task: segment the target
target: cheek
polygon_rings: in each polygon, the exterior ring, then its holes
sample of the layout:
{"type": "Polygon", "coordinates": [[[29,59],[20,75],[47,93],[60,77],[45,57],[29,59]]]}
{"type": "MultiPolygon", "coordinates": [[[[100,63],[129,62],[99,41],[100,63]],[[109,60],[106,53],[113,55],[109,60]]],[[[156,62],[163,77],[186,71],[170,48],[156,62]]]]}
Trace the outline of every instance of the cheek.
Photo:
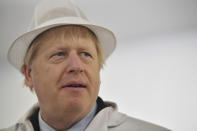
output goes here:
{"type": "Polygon", "coordinates": [[[97,99],[100,88],[100,76],[99,72],[95,72],[93,77],[91,78],[95,79],[93,81],[93,85],[91,91],[92,89],[92,94],[93,96],[92,97],[94,101],[97,99]]]}
{"type": "Polygon", "coordinates": [[[100,89],[100,76],[98,75],[97,74],[96,80],[95,84],[96,82],[96,87],[94,88],[97,88],[92,90],[96,90],[94,91],[96,95],[97,96],[100,89]]]}
{"type": "Polygon", "coordinates": [[[95,90],[97,92],[99,90],[100,84],[100,73],[99,69],[95,68],[94,67],[92,71],[91,69],[91,76],[89,76],[92,82],[93,88],[94,86],[93,90],[95,90]]]}
{"type": "Polygon", "coordinates": [[[55,78],[57,73],[49,67],[47,66],[41,66],[41,63],[40,66],[35,67],[33,71],[33,75],[32,79],[33,83],[33,87],[34,87],[36,91],[36,88],[43,89],[47,88],[53,85],[54,85],[55,79],[53,78],[55,78]]]}
{"type": "Polygon", "coordinates": [[[34,71],[34,76],[32,80],[33,80],[33,86],[36,93],[38,97],[39,101],[39,102],[43,103],[47,101],[51,101],[55,98],[56,92],[58,73],[53,68],[53,70],[50,68],[46,66],[45,68],[40,68],[34,71]]]}
{"type": "Polygon", "coordinates": [[[91,73],[92,75],[91,76],[94,80],[95,83],[97,83],[95,84],[99,86],[100,84],[100,70],[98,62],[95,62],[92,66],[91,70],[92,68],[91,73]]]}

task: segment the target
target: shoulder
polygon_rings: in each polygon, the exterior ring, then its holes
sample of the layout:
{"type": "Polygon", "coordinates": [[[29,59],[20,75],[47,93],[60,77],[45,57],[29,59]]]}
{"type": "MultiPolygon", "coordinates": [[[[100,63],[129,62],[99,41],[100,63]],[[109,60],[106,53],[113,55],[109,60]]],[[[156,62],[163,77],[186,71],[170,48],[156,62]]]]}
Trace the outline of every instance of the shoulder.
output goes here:
{"type": "Polygon", "coordinates": [[[30,120],[31,118],[36,112],[39,108],[39,107],[38,103],[37,103],[33,105],[32,108],[25,113],[24,116],[21,117],[19,121],[16,121],[18,122],[14,125],[7,128],[1,129],[0,130],[1,131],[31,131],[35,130],[33,128],[33,126],[30,120]]]}
{"type": "Polygon", "coordinates": [[[123,122],[121,126],[125,127],[124,126],[128,129],[133,129],[135,131],[135,130],[138,131],[145,131],[143,130],[150,131],[170,131],[170,130],[164,127],[148,122],[138,119],[128,116],[126,116],[126,120],[123,122]]]}
{"type": "Polygon", "coordinates": [[[109,122],[109,126],[107,127],[111,128],[112,131],[126,131],[130,130],[135,131],[170,131],[170,130],[164,127],[148,122],[135,118],[129,116],[125,114],[115,111],[113,111],[110,118],[109,122]]]}
{"type": "Polygon", "coordinates": [[[118,112],[117,107],[118,106],[114,103],[111,103],[107,102],[107,104],[111,105],[111,108],[109,112],[109,115],[108,128],[110,128],[110,131],[126,131],[130,130],[135,131],[170,131],[170,130],[164,127],[148,122],[132,117],[120,112],[118,112]]]}
{"type": "Polygon", "coordinates": [[[170,131],[170,130],[161,126],[148,122],[138,119],[134,118],[122,113],[115,111],[114,111],[111,116],[110,122],[110,126],[109,127],[115,131],[120,131],[118,130],[125,131],[131,130],[134,131],[170,131]]]}
{"type": "Polygon", "coordinates": [[[15,131],[15,126],[12,126],[7,128],[1,129],[0,130],[1,131],[15,131]]]}

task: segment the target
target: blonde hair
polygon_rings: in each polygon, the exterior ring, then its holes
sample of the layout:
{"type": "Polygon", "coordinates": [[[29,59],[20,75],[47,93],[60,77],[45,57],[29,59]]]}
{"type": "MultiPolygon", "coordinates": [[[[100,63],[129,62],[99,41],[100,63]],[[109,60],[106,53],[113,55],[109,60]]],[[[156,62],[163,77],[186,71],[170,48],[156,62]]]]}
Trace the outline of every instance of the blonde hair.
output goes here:
{"type": "MultiPolygon", "coordinates": [[[[96,36],[91,30],[86,27],[78,25],[63,25],[65,26],[60,26],[52,28],[42,33],[35,38],[30,45],[26,52],[26,55],[25,55],[23,64],[21,68],[21,73],[24,74],[25,68],[25,66],[30,66],[37,55],[37,53],[41,45],[41,41],[43,37],[44,34],[46,34],[46,32],[49,32],[53,30],[54,29],[59,29],[63,30],[63,33],[60,35],[66,35],[74,39],[84,38],[92,40],[95,44],[97,52],[99,63],[100,70],[103,66],[104,62],[103,51],[100,43],[96,36]]],[[[25,85],[27,85],[26,83],[25,81],[25,85]]]]}

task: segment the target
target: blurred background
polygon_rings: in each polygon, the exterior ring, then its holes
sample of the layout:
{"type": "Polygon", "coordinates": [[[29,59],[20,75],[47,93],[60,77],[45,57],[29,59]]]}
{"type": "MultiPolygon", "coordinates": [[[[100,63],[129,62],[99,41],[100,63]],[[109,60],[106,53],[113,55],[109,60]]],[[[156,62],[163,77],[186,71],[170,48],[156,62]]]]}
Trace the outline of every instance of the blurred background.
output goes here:
{"type": "MultiPolygon", "coordinates": [[[[105,100],[117,102],[120,111],[125,113],[133,117],[137,118],[167,127],[175,131],[197,131],[197,58],[197,0],[104,0],[76,0],[77,3],[88,17],[90,21],[107,27],[111,29],[116,34],[118,43],[117,48],[111,57],[107,61],[101,73],[102,81],[100,92],[100,96],[105,100]]],[[[15,123],[37,100],[35,94],[31,93],[28,88],[23,86],[23,76],[7,62],[6,56],[8,48],[14,40],[26,30],[32,17],[35,4],[38,0],[0,0],[0,106],[0,128],[7,127],[15,123]]]]}

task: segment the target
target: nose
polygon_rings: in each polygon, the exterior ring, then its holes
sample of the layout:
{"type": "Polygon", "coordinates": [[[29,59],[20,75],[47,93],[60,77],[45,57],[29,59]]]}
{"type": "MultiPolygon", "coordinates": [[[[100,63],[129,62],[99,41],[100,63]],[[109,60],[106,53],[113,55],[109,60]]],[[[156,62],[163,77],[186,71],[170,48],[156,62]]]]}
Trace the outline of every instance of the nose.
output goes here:
{"type": "Polygon", "coordinates": [[[68,61],[67,72],[72,73],[78,73],[83,72],[84,69],[83,64],[80,58],[77,54],[70,54],[67,63],[68,61]]]}

